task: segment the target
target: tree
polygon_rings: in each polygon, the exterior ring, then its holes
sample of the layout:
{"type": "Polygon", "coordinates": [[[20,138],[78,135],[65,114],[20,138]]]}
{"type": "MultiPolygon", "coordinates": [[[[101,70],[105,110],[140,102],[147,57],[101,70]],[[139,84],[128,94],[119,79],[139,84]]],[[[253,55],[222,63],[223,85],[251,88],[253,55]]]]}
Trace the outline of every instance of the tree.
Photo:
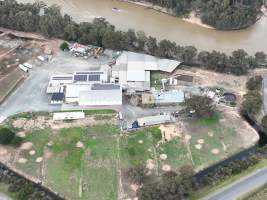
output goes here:
{"type": "Polygon", "coordinates": [[[250,90],[260,90],[260,89],[262,85],[262,77],[260,76],[257,76],[250,78],[246,84],[247,89],[250,90]]]}
{"type": "Polygon", "coordinates": [[[158,47],[156,38],[149,36],[147,42],[146,41],[147,52],[152,55],[156,55],[157,51],[158,51],[158,47]]]}
{"type": "Polygon", "coordinates": [[[241,108],[241,112],[242,114],[252,116],[256,114],[260,111],[262,103],[262,98],[259,92],[254,90],[253,91],[249,91],[245,96],[244,94],[244,101],[242,103],[241,108]]]}
{"type": "Polygon", "coordinates": [[[64,42],[61,43],[60,48],[62,51],[69,50],[69,44],[68,43],[64,41],[64,42]]]}
{"type": "Polygon", "coordinates": [[[137,184],[139,184],[143,183],[147,173],[148,173],[148,172],[147,168],[143,165],[139,165],[134,167],[129,168],[127,172],[126,171],[127,176],[131,179],[131,181],[137,184]]]}
{"type": "Polygon", "coordinates": [[[257,64],[260,65],[265,65],[267,61],[266,62],[267,56],[264,52],[256,52],[255,55],[255,59],[257,64]]]}
{"type": "Polygon", "coordinates": [[[184,103],[186,107],[186,110],[189,114],[189,112],[194,111],[197,116],[202,117],[211,117],[214,112],[214,106],[212,103],[212,99],[206,96],[195,96],[195,95],[190,98],[185,99],[185,101],[184,103]]]}
{"type": "Polygon", "coordinates": [[[266,115],[262,118],[261,123],[261,124],[265,131],[267,130],[267,115],[266,115]]]}
{"type": "Polygon", "coordinates": [[[185,47],[183,52],[182,55],[182,60],[186,63],[192,63],[193,59],[197,56],[197,49],[193,46],[188,46],[186,47],[185,47]]]}

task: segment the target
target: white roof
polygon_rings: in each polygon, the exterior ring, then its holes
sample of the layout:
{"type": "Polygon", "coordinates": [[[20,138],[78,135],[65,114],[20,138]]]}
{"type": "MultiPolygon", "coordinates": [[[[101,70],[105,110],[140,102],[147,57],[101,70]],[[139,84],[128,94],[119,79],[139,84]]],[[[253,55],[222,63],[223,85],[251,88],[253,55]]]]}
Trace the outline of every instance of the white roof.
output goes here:
{"type": "Polygon", "coordinates": [[[86,91],[86,92],[90,90],[91,86],[92,85],[87,84],[89,85],[81,84],[69,84],[71,85],[67,85],[66,88],[65,97],[68,98],[79,98],[80,92],[86,91]]]}
{"type": "Polygon", "coordinates": [[[122,103],[122,91],[121,89],[119,90],[91,90],[84,92],[80,93],[79,100],[79,105],[121,105],[122,103]]]}
{"type": "Polygon", "coordinates": [[[150,116],[146,117],[140,118],[137,119],[138,123],[140,126],[153,125],[165,123],[170,122],[172,122],[172,118],[171,115],[167,114],[165,115],[150,116]]]}
{"type": "Polygon", "coordinates": [[[85,118],[85,113],[83,112],[59,112],[57,113],[53,113],[53,119],[54,121],[59,120],[65,120],[67,119],[72,120],[77,119],[81,119],[85,118]]]}

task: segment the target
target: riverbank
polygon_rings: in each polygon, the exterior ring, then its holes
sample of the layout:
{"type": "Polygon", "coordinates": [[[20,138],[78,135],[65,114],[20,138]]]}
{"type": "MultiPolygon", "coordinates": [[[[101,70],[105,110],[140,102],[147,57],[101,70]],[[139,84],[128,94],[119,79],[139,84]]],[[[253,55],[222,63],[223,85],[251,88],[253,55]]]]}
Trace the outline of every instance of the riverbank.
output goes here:
{"type": "MultiPolygon", "coordinates": [[[[121,1],[133,4],[144,7],[148,9],[152,9],[156,11],[163,12],[161,13],[167,14],[172,16],[176,16],[175,15],[170,9],[164,8],[160,6],[154,5],[154,4],[143,1],[124,0],[123,0],[118,0],[121,1]]],[[[183,21],[196,25],[200,26],[204,28],[211,29],[215,29],[215,28],[206,24],[202,23],[201,19],[197,15],[193,10],[189,15],[190,16],[181,18],[183,21]]]]}

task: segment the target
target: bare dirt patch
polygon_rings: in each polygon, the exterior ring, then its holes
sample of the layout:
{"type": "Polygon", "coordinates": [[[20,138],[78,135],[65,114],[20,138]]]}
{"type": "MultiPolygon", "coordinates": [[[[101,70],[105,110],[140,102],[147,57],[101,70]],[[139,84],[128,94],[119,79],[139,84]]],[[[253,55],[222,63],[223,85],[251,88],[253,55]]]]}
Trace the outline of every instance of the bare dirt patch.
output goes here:
{"type": "Polygon", "coordinates": [[[162,135],[162,142],[168,142],[172,140],[177,137],[182,137],[183,127],[182,123],[180,122],[175,123],[177,124],[164,124],[159,126],[161,127],[159,127],[161,131],[162,135]]]}
{"type": "Polygon", "coordinates": [[[37,163],[39,163],[43,161],[43,157],[38,157],[36,160],[37,163]]]}
{"type": "Polygon", "coordinates": [[[31,150],[30,152],[29,150],[29,155],[35,155],[37,153],[33,150],[31,150]]]}
{"type": "Polygon", "coordinates": [[[225,107],[220,107],[221,111],[222,109],[225,116],[225,117],[228,120],[221,122],[225,126],[234,128],[241,139],[240,143],[241,143],[243,148],[247,148],[257,143],[259,139],[259,135],[238,113],[237,109],[235,108],[231,108],[224,106],[225,107]],[[230,125],[229,122],[229,121],[231,121],[230,125]]]}
{"type": "Polygon", "coordinates": [[[146,168],[150,170],[153,170],[155,168],[155,164],[153,160],[152,159],[148,159],[146,163],[146,168]]]}
{"type": "Polygon", "coordinates": [[[20,146],[21,151],[22,150],[30,150],[32,148],[33,144],[34,143],[28,142],[26,142],[24,143],[20,146]]]}
{"type": "Polygon", "coordinates": [[[28,160],[25,158],[19,158],[18,161],[18,163],[25,164],[28,160]]]}
{"type": "Polygon", "coordinates": [[[162,170],[166,172],[171,171],[171,166],[169,165],[163,165],[162,170]]]}
{"type": "Polygon", "coordinates": [[[23,138],[27,137],[26,136],[25,132],[21,131],[17,133],[16,132],[16,136],[23,138]]]}
{"type": "Polygon", "coordinates": [[[161,160],[166,160],[167,158],[167,154],[161,154],[160,157],[161,160]]]}
{"type": "Polygon", "coordinates": [[[200,85],[203,87],[217,86],[225,88],[227,90],[233,91],[237,94],[238,94],[242,95],[246,93],[246,81],[248,80],[248,76],[234,76],[234,75],[218,73],[194,68],[184,70],[182,69],[177,69],[174,74],[183,74],[191,76],[195,77],[194,78],[194,80],[193,84],[196,85],[200,85]]]}
{"type": "Polygon", "coordinates": [[[212,154],[216,155],[220,153],[220,150],[216,148],[214,149],[212,149],[211,152],[212,154]]]}
{"type": "Polygon", "coordinates": [[[111,124],[117,124],[116,119],[107,120],[103,120],[99,121],[100,120],[95,120],[93,116],[89,116],[85,118],[80,120],[66,121],[53,121],[51,117],[45,116],[39,116],[33,119],[19,118],[13,121],[12,125],[16,128],[22,129],[26,131],[30,131],[34,129],[41,129],[50,128],[56,130],[62,129],[65,128],[79,127],[91,125],[102,124],[108,123],[111,124]]]}
{"type": "Polygon", "coordinates": [[[80,141],[79,140],[76,144],[76,147],[79,148],[84,148],[84,144],[80,141]]]}

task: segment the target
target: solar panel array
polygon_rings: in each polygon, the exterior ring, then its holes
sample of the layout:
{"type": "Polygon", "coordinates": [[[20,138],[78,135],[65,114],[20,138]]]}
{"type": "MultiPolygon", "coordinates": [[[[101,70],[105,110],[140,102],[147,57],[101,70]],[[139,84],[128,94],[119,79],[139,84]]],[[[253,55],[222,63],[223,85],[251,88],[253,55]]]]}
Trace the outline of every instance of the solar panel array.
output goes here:
{"type": "Polygon", "coordinates": [[[52,77],[52,80],[71,80],[74,78],[71,76],[56,76],[52,77]]]}
{"type": "Polygon", "coordinates": [[[83,82],[87,81],[87,75],[74,75],[74,81],[83,82]]]}
{"type": "Polygon", "coordinates": [[[76,72],[74,76],[74,81],[81,82],[99,82],[100,80],[100,75],[104,73],[102,72],[76,72]]]}

